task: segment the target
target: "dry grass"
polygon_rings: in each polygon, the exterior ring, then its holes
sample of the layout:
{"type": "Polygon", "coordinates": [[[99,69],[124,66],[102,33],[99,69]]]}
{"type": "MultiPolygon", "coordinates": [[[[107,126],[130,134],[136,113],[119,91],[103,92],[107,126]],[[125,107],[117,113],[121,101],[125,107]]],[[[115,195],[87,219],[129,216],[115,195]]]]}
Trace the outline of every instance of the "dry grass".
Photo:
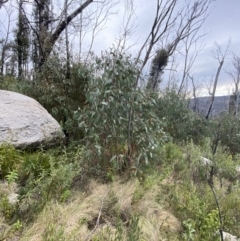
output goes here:
{"type": "MultiPolygon", "coordinates": [[[[154,200],[154,188],[146,193],[137,204],[132,205],[132,198],[136,188],[137,179],[133,179],[123,183],[119,180],[109,185],[96,183],[95,181],[91,181],[89,195],[79,192],[75,194],[71,203],[60,204],[52,202],[47,205],[32,226],[27,228],[23,233],[21,241],[35,241],[46,240],[46,232],[53,236],[61,233],[62,240],[77,240],[82,241],[87,240],[91,240],[90,237],[95,238],[94,240],[115,240],[118,227],[115,220],[117,213],[119,213],[124,229],[127,229],[127,223],[129,218],[134,214],[139,216],[139,225],[141,232],[141,240],[164,240],[167,234],[173,237],[181,228],[179,221],[170,213],[165,210],[158,204],[154,200]],[[96,227],[97,219],[100,216],[98,225],[96,227]],[[100,209],[101,209],[101,215],[99,215],[100,209]],[[107,196],[103,199],[107,193],[107,196]]],[[[126,230],[122,230],[122,241],[126,236],[126,230]]]]}
{"type": "Polygon", "coordinates": [[[0,194],[1,196],[4,195],[8,196],[9,194],[17,192],[17,187],[16,183],[13,183],[9,184],[5,181],[1,181],[0,184],[0,194]]]}

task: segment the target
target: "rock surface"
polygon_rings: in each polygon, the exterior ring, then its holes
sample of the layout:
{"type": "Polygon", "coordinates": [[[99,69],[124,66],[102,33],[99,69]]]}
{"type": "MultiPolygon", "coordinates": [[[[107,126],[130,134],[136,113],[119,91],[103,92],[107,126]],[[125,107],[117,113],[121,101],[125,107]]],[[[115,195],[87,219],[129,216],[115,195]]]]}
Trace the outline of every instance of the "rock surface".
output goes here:
{"type": "Polygon", "coordinates": [[[47,147],[53,144],[56,144],[64,140],[65,136],[58,122],[35,100],[31,98],[21,94],[9,91],[0,90],[0,143],[9,143],[13,145],[18,148],[23,148],[32,147],[36,148],[40,146],[47,147]]]}
{"type": "Polygon", "coordinates": [[[200,159],[200,164],[204,166],[208,166],[213,165],[212,161],[207,158],[201,156],[200,159]]]}
{"type": "Polygon", "coordinates": [[[238,237],[232,235],[229,233],[223,231],[223,237],[224,241],[238,241],[240,240],[236,238],[238,237]]]}

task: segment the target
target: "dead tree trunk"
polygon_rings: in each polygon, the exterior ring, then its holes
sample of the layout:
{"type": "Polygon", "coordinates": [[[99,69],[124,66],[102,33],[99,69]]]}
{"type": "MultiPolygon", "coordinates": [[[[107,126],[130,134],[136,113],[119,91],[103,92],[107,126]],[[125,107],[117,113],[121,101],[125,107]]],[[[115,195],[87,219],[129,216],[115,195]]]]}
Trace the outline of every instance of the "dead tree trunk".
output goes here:
{"type": "Polygon", "coordinates": [[[210,115],[214,101],[216,92],[216,89],[220,73],[221,70],[224,62],[224,60],[223,60],[219,62],[221,63],[220,64],[217,71],[215,78],[213,89],[212,93],[210,93],[211,95],[211,99],[209,107],[206,115],[205,118],[208,119],[210,115]]]}

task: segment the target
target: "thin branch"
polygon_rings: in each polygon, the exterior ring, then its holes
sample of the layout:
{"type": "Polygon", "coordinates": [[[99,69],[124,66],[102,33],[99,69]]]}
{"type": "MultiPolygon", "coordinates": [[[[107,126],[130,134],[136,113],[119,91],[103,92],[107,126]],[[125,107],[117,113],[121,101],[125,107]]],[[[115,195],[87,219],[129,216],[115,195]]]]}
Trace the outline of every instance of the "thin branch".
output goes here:
{"type": "Polygon", "coordinates": [[[103,30],[107,20],[108,16],[111,14],[115,14],[115,12],[110,13],[112,12],[109,11],[117,4],[115,3],[110,1],[108,2],[107,2],[100,7],[97,7],[97,13],[95,17],[94,27],[93,28],[92,32],[92,36],[89,49],[86,57],[85,62],[87,63],[89,56],[92,50],[93,44],[96,36],[99,32],[103,30]],[[104,11],[106,6],[106,11],[104,11]]]}
{"type": "Polygon", "coordinates": [[[207,178],[208,183],[212,191],[215,201],[218,211],[220,226],[219,230],[220,234],[221,241],[224,241],[223,236],[223,223],[222,216],[221,212],[220,207],[217,196],[215,191],[213,179],[214,175],[214,167],[212,166],[210,171],[209,174],[209,178],[207,178]]]}
{"type": "Polygon", "coordinates": [[[195,1],[193,4],[191,0],[187,2],[185,7],[174,15],[177,5],[178,1],[176,0],[166,1],[164,4],[163,1],[157,0],[156,12],[155,17],[152,25],[151,30],[145,41],[141,47],[135,62],[138,63],[144,50],[145,50],[145,55],[142,62],[136,82],[135,86],[137,86],[139,78],[143,70],[151,55],[154,45],[163,40],[163,39],[167,39],[171,32],[171,36],[175,31],[175,35],[171,41],[167,44],[168,48],[169,56],[171,56],[178,46],[179,42],[183,40],[195,32],[201,27],[202,23],[208,15],[209,7],[211,0],[195,1]]]}
{"type": "Polygon", "coordinates": [[[51,44],[46,44],[46,46],[45,53],[43,57],[40,61],[39,67],[43,67],[42,66],[45,62],[49,56],[52,51],[54,45],[63,31],[70,22],[77,16],[94,1],[92,0],[87,0],[71,14],[65,19],[59,23],[52,35],[51,34],[48,40],[48,42],[51,44]]]}
{"type": "Polygon", "coordinates": [[[104,200],[108,194],[110,190],[110,187],[103,197],[101,201],[101,205],[100,207],[98,216],[95,227],[93,229],[85,238],[84,241],[90,240],[89,239],[95,231],[99,225],[100,219],[102,212],[104,200]]]}
{"type": "Polygon", "coordinates": [[[216,91],[217,86],[220,73],[225,60],[231,53],[232,51],[230,50],[231,40],[229,40],[228,44],[224,52],[222,52],[221,47],[216,41],[215,44],[215,48],[212,52],[212,56],[216,59],[217,59],[219,63],[219,67],[218,67],[214,82],[213,87],[213,89],[211,93],[209,90],[210,96],[211,94],[211,99],[209,107],[206,115],[205,118],[208,119],[210,115],[212,108],[215,97],[216,91]]]}

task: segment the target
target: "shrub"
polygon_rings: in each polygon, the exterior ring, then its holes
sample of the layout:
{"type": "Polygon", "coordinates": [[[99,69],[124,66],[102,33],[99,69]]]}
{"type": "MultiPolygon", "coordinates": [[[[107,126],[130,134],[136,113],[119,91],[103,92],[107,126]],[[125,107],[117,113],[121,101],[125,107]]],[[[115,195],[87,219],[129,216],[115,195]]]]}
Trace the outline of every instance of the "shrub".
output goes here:
{"type": "Polygon", "coordinates": [[[82,133],[79,129],[77,121],[74,118],[74,112],[80,107],[84,107],[86,98],[85,95],[85,91],[87,87],[89,81],[92,77],[92,72],[91,65],[85,65],[81,63],[73,63],[71,69],[71,75],[69,79],[66,79],[65,66],[60,63],[64,62],[56,57],[52,57],[37,75],[33,81],[27,81],[23,82],[21,91],[25,94],[35,99],[40,102],[57,121],[61,124],[64,131],[68,138],[75,140],[83,138],[82,133]]]}
{"type": "Polygon", "coordinates": [[[17,207],[15,204],[15,206],[9,203],[8,197],[5,195],[0,198],[0,212],[4,217],[7,221],[9,221],[13,218],[17,211],[17,207]]]}
{"type": "Polygon", "coordinates": [[[22,197],[26,197],[30,196],[30,199],[35,196],[38,200],[44,203],[52,198],[63,201],[65,201],[69,195],[69,191],[72,184],[73,180],[81,171],[80,166],[83,149],[79,149],[77,153],[71,152],[70,153],[55,149],[56,150],[41,151],[30,154],[26,154],[25,159],[22,166],[22,170],[19,174],[19,178],[22,185],[21,193],[22,197]]]}
{"type": "Polygon", "coordinates": [[[113,168],[115,170],[121,169],[124,164],[136,167],[142,162],[148,163],[153,154],[153,150],[159,143],[163,143],[166,138],[166,136],[162,128],[163,124],[155,114],[156,100],[156,96],[151,93],[142,91],[135,86],[138,73],[138,68],[132,61],[130,56],[112,50],[110,53],[106,52],[100,58],[96,58],[95,68],[96,72],[96,77],[89,82],[86,94],[87,106],[76,114],[78,114],[79,125],[83,127],[85,132],[87,148],[90,154],[89,158],[93,161],[91,165],[95,167],[98,165],[105,170],[113,168]]]}
{"type": "Polygon", "coordinates": [[[167,90],[161,94],[157,101],[156,113],[159,118],[165,120],[166,125],[164,126],[164,130],[176,141],[185,141],[192,140],[196,143],[198,143],[203,139],[209,135],[208,128],[208,124],[203,118],[192,111],[189,107],[189,103],[187,99],[183,98],[177,94],[174,90],[167,90]]]}
{"type": "Polygon", "coordinates": [[[1,90],[5,90],[19,92],[19,80],[13,76],[0,76],[0,88],[1,90]]]}
{"type": "Polygon", "coordinates": [[[214,125],[212,131],[212,148],[214,153],[215,153],[219,144],[223,146],[229,150],[231,154],[235,155],[240,152],[240,120],[239,116],[235,116],[228,114],[224,115],[221,115],[214,119],[214,125]]]}

